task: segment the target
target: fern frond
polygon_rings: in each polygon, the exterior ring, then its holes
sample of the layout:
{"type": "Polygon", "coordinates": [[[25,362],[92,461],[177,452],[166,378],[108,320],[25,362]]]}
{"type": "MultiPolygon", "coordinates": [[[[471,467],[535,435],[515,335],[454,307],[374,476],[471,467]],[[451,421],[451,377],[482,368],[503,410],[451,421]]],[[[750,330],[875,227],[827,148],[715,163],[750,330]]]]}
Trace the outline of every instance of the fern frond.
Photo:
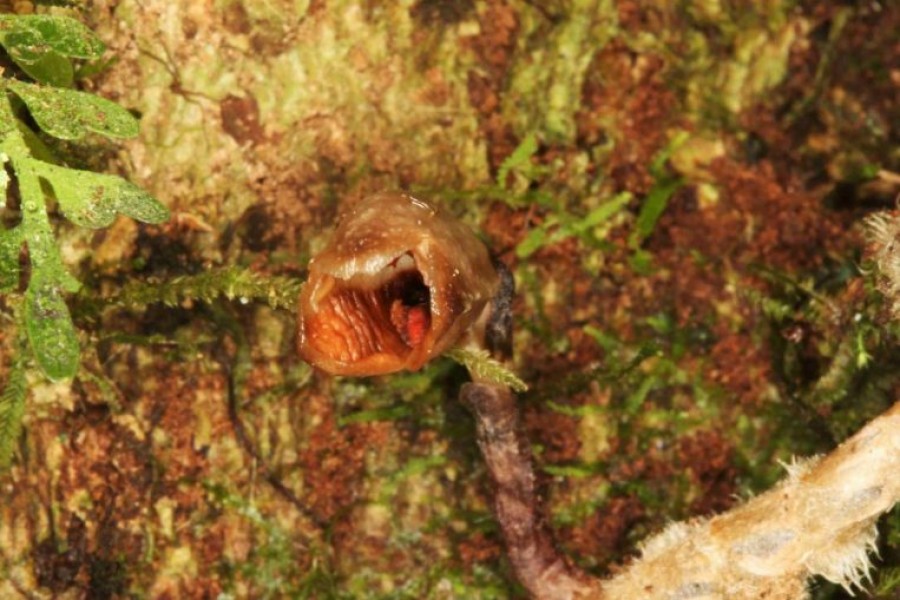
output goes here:
{"type": "Polygon", "coordinates": [[[280,276],[264,276],[239,267],[226,267],[208,271],[197,275],[180,276],[166,281],[133,282],[123,287],[120,293],[107,300],[108,305],[134,308],[156,303],[162,303],[168,306],[177,306],[186,301],[210,302],[222,295],[231,300],[237,299],[242,302],[253,300],[265,301],[274,309],[294,310],[303,282],[297,279],[280,276]]]}
{"type": "Polygon", "coordinates": [[[448,357],[461,364],[469,370],[473,380],[507,386],[517,392],[524,392],[528,390],[528,386],[514,373],[502,364],[491,357],[487,351],[467,348],[455,348],[445,353],[448,357]]]}

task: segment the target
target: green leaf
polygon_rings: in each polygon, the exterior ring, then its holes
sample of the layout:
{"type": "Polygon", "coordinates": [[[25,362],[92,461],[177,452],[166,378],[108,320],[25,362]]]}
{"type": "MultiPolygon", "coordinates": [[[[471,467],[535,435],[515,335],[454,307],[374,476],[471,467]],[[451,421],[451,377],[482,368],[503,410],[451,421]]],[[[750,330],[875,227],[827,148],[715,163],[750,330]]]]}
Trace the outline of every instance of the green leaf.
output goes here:
{"type": "Polygon", "coordinates": [[[65,269],[48,217],[40,179],[30,166],[29,159],[16,159],[13,164],[18,178],[19,190],[22,200],[22,220],[20,226],[23,238],[27,245],[33,272],[31,285],[38,281],[47,286],[57,287],[65,291],[76,292],[80,287],[80,283],[65,269]]]}
{"type": "Polygon", "coordinates": [[[629,256],[629,264],[634,272],[639,275],[650,275],[653,271],[653,255],[648,251],[638,248],[630,258],[629,256]]]}
{"type": "Polygon", "coordinates": [[[16,121],[19,136],[29,151],[31,157],[46,162],[55,163],[59,162],[57,158],[42,139],[35,132],[22,122],[16,121]]]}
{"type": "Polygon", "coordinates": [[[25,73],[38,82],[58,87],[71,87],[74,81],[74,70],[71,61],[65,57],[52,51],[41,56],[34,63],[23,63],[19,65],[25,73]]]}
{"type": "Polygon", "coordinates": [[[86,59],[98,59],[103,53],[106,47],[95,34],[83,24],[76,20],[68,17],[48,15],[6,15],[0,15],[0,42],[7,50],[11,58],[19,65],[35,63],[47,53],[52,52],[64,57],[86,59]]]}
{"type": "Polygon", "coordinates": [[[68,308],[63,299],[60,287],[43,279],[38,272],[33,276],[25,296],[24,319],[29,341],[39,366],[46,376],[52,380],[62,380],[75,376],[79,363],[79,343],[68,308]]]}
{"type": "Polygon", "coordinates": [[[40,128],[49,134],[60,139],[71,140],[83,138],[90,131],[114,138],[134,138],[139,132],[139,125],[137,119],[122,107],[108,100],[89,94],[73,90],[34,85],[18,81],[8,81],[7,85],[27,106],[40,128]]]}
{"type": "Polygon", "coordinates": [[[598,465],[588,465],[575,464],[571,465],[541,465],[541,470],[555,477],[567,477],[579,479],[595,476],[599,470],[598,465]]]}
{"type": "Polygon", "coordinates": [[[637,249],[652,232],[673,194],[684,182],[679,178],[660,181],[657,182],[647,195],[642,205],[636,221],[635,228],[629,239],[629,246],[633,249],[637,249]]]}
{"type": "Polygon", "coordinates": [[[478,379],[492,383],[506,386],[517,392],[524,392],[528,390],[528,386],[514,373],[499,362],[492,358],[486,350],[479,350],[468,348],[454,348],[447,352],[447,356],[466,367],[470,372],[473,379],[478,379]]]}
{"type": "Polygon", "coordinates": [[[631,199],[631,194],[628,192],[623,192],[615,196],[594,209],[586,215],[584,219],[575,223],[572,227],[575,232],[580,233],[597,226],[608,220],[626,206],[631,199]]]}
{"type": "Polygon", "coordinates": [[[61,209],[67,218],[79,226],[90,228],[100,228],[110,225],[118,213],[146,223],[160,223],[169,219],[169,210],[144,190],[120,177],[60,167],[39,161],[29,160],[29,166],[40,176],[48,181],[52,186],[61,209]]]}
{"type": "Polygon", "coordinates": [[[673,193],[683,185],[683,179],[668,174],[665,167],[666,163],[676,151],[688,141],[690,135],[686,132],[682,131],[675,134],[666,146],[656,155],[651,163],[649,170],[655,179],[654,185],[648,193],[643,202],[633,231],[629,239],[630,249],[637,250],[646,238],[651,234],[663,212],[664,212],[673,193]]]}
{"type": "Polygon", "coordinates": [[[66,379],[75,375],[79,361],[79,349],[78,342],[68,309],[62,297],[63,291],[76,291],[79,284],[64,268],[51,230],[44,203],[40,182],[30,163],[30,159],[16,159],[13,163],[17,174],[23,209],[21,228],[23,237],[28,245],[32,268],[31,278],[25,296],[23,315],[27,336],[38,364],[46,376],[52,380],[66,379]]]}
{"type": "Polygon", "coordinates": [[[8,373],[8,378],[0,399],[0,469],[4,469],[9,466],[15,446],[16,441],[19,437],[27,392],[27,382],[25,374],[24,360],[18,356],[14,361],[8,373]]]}
{"type": "Polygon", "coordinates": [[[509,172],[523,165],[530,165],[530,160],[538,149],[538,143],[535,133],[529,133],[520,143],[512,153],[506,158],[498,169],[497,180],[497,185],[503,189],[506,184],[506,179],[509,172]]]}
{"type": "Polygon", "coordinates": [[[594,209],[582,218],[573,220],[569,215],[552,215],[540,226],[530,231],[522,241],[516,246],[516,254],[518,258],[526,258],[545,245],[555,243],[572,236],[581,236],[608,220],[628,204],[631,199],[630,193],[624,192],[615,196],[594,209]],[[562,219],[564,223],[550,234],[550,229],[558,223],[562,219]]]}
{"type": "Polygon", "coordinates": [[[23,241],[20,229],[16,228],[13,229],[0,231],[0,293],[7,293],[13,291],[18,287],[19,281],[19,257],[23,241]]]}
{"type": "Polygon", "coordinates": [[[641,381],[640,385],[629,395],[624,404],[624,413],[632,415],[636,415],[644,403],[648,395],[660,382],[658,377],[654,375],[650,375],[641,381]]]}
{"type": "Polygon", "coordinates": [[[543,225],[530,231],[522,241],[516,246],[516,254],[518,258],[527,258],[543,246],[547,238],[547,231],[543,225]]]}
{"type": "Polygon", "coordinates": [[[613,352],[621,347],[621,343],[616,336],[591,325],[587,325],[583,327],[583,331],[593,339],[605,352],[609,353],[613,352]]]}
{"type": "Polygon", "coordinates": [[[667,162],[690,138],[689,132],[684,131],[678,131],[662,150],[655,156],[650,165],[649,170],[652,175],[657,179],[662,179],[666,177],[665,166],[667,162]]]}

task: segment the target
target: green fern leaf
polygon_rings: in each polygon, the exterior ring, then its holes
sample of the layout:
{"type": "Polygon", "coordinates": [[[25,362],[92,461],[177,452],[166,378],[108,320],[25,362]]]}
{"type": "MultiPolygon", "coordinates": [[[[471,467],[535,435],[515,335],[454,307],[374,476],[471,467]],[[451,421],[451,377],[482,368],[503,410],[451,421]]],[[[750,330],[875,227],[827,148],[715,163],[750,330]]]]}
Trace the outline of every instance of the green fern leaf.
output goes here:
{"type": "Polygon", "coordinates": [[[468,348],[455,348],[445,353],[448,357],[465,366],[470,372],[471,376],[475,379],[495,384],[506,386],[517,392],[525,392],[529,388],[520,378],[502,364],[491,357],[487,351],[468,348]]]}
{"type": "Polygon", "coordinates": [[[209,270],[198,275],[177,277],[166,282],[142,282],[126,285],[119,294],[107,301],[109,305],[140,307],[155,303],[161,303],[171,306],[176,306],[187,300],[210,302],[221,296],[245,302],[252,300],[266,301],[272,308],[294,310],[302,284],[301,280],[285,277],[261,275],[245,269],[234,267],[209,270]]]}
{"type": "Polygon", "coordinates": [[[9,56],[27,75],[39,82],[59,87],[71,87],[74,80],[74,69],[70,58],[95,60],[101,57],[106,47],[97,36],[81,23],[68,17],[45,15],[0,15],[0,44],[6,49],[9,56]]]}
{"type": "Polygon", "coordinates": [[[49,134],[60,139],[69,140],[79,139],[92,132],[113,138],[134,138],[139,132],[138,120],[122,107],[106,99],[86,93],[72,90],[30,84],[19,81],[9,81],[5,84],[25,103],[40,128],[49,134]]]}
{"type": "Polygon", "coordinates": [[[78,21],[68,17],[49,15],[22,15],[2,14],[0,18],[0,42],[6,49],[11,57],[17,64],[34,63],[50,51],[65,57],[92,60],[100,58],[105,50],[105,46],[97,36],[83,24],[78,21]]]}
{"type": "Polygon", "coordinates": [[[60,287],[50,282],[42,281],[33,276],[25,295],[24,318],[28,338],[38,363],[44,373],[52,380],[61,380],[73,377],[77,370],[79,362],[79,343],[68,308],[63,299],[60,287]]]}
{"type": "Polygon", "coordinates": [[[67,88],[73,85],[75,76],[74,69],[70,60],[63,56],[51,51],[43,55],[32,63],[20,63],[19,65],[26,74],[33,79],[41,83],[57,87],[62,87],[67,88]]]}
{"type": "Polygon", "coordinates": [[[119,213],[145,223],[160,223],[169,219],[169,212],[167,208],[145,191],[120,177],[60,167],[36,160],[28,160],[29,166],[40,176],[51,183],[61,209],[68,219],[80,226],[88,228],[101,228],[110,225],[119,213]]]}
{"type": "Polygon", "coordinates": [[[530,166],[530,160],[539,148],[537,138],[534,133],[529,133],[520,143],[516,148],[503,162],[498,169],[497,178],[497,185],[502,188],[505,187],[508,174],[512,171],[525,166],[530,166]]]}

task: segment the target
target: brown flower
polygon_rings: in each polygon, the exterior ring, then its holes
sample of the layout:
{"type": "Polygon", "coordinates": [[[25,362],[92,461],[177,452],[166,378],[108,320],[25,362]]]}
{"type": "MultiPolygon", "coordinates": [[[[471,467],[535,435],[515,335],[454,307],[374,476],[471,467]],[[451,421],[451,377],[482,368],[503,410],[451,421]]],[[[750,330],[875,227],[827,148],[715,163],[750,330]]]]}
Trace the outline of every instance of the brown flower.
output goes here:
{"type": "Polygon", "coordinates": [[[328,246],[309,263],[309,278],[300,295],[298,348],[302,357],[317,368],[338,375],[373,375],[421,368],[427,361],[453,346],[481,316],[499,286],[499,279],[483,244],[470,229],[433,205],[405,194],[385,193],[364,199],[343,216],[328,246]]]}

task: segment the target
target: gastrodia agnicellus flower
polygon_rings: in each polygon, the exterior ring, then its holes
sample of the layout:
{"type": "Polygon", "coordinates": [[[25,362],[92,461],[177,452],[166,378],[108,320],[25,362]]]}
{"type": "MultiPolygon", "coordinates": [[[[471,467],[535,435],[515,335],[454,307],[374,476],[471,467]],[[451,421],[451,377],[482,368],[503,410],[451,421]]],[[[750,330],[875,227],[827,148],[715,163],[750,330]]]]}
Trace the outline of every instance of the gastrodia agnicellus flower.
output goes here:
{"type": "Polygon", "coordinates": [[[366,198],[343,215],[328,246],[309,263],[309,277],[300,295],[298,347],[302,357],[311,364],[332,374],[365,376],[418,368],[451,347],[479,320],[499,286],[499,278],[485,247],[471,230],[434,205],[401,193],[385,193],[366,198]]]}

